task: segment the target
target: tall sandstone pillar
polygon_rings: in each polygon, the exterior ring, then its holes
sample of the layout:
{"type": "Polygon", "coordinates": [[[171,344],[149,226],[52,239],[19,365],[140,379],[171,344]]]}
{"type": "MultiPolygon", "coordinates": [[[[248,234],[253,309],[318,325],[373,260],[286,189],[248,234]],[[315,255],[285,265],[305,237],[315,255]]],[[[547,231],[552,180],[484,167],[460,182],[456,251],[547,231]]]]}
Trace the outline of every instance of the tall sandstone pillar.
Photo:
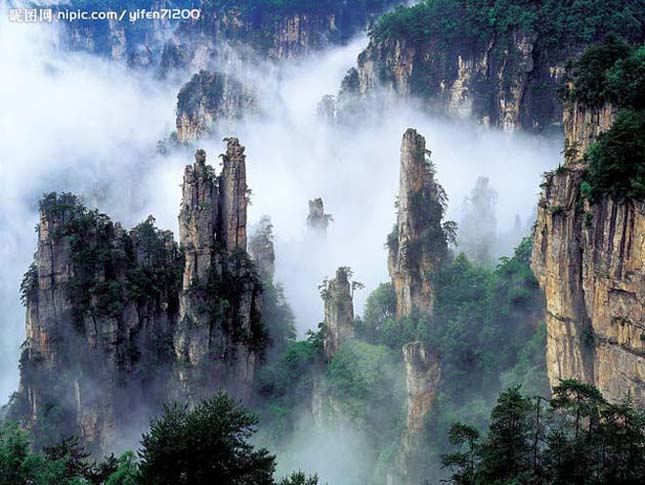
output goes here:
{"type": "Polygon", "coordinates": [[[352,295],[352,286],[350,280],[349,268],[341,267],[337,269],[335,278],[329,281],[323,289],[324,311],[324,339],[323,343],[325,355],[328,361],[330,361],[343,342],[354,337],[355,332],[354,323],[354,315],[352,295]]]}
{"type": "Polygon", "coordinates": [[[236,138],[227,138],[227,152],[223,156],[223,168],[219,177],[215,176],[213,168],[206,164],[206,156],[203,150],[197,150],[195,163],[185,169],[181,210],[179,218],[180,240],[186,259],[180,303],[179,324],[174,338],[175,350],[179,364],[178,369],[179,379],[189,399],[200,399],[221,388],[243,398],[248,398],[257,358],[252,343],[260,315],[261,284],[246,253],[247,190],[244,148],[236,138]]]}
{"type": "Polygon", "coordinates": [[[396,231],[389,238],[388,268],[397,297],[397,318],[409,316],[416,310],[419,314],[431,317],[434,303],[433,277],[446,253],[446,242],[443,237],[441,199],[443,191],[435,181],[433,172],[426,158],[429,152],[426,148],[425,138],[413,129],[408,129],[403,135],[400,160],[400,175],[396,231]]]}
{"type": "MultiPolygon", "coordinates": [[[[413,317],[428,325],[432,324],[435,296],[434,277],[447,253],[447,244],[442,224],[444,196],[442,187],[434,181],[434,171],[427,158],[426,139],[413,129],[409,129],[402,135],[397,222],[395,230],[388,239],[388,268],[396,295],[396,306],[397,318],[413,317]]],[[[387,480],[389,484],[406,484],[419,483],[414,475],[417,449],[423,435],[426,419],[437,395],[441,372],[440,362],[437,354],[418,340],[402,346],[406,372],[407,402],[407,422],[401,438],[402,446],[395,460],[395,465],[388,475],[387,480]]]]}
{"type": "Polygon", "coordinates": [[[247,219],[247,199],[248,189],[246,181],[245,147],[240,144],[237,138],[226,138],[227,148],[226,153],[222,155],[223,167],[220,179],[220,213],[221,223],[219,235],[229,253],[238,250],[246,251],[247,235],[246,231],[247,219]]]}

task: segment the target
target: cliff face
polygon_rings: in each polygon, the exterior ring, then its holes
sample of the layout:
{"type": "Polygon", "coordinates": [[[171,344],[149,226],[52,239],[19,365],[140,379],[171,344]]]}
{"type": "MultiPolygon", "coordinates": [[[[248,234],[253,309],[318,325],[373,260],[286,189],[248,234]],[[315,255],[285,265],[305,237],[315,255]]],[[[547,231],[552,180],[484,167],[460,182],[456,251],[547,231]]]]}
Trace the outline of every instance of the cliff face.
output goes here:
{"type": "Polygon", "coordinates": [[[373,96],[380,87],[392,96],[413,96],[421,99],[425,108],[429,111],[456,118],[474,118],[484,125],[511,131],[518,129],[534,132],[545,132],[561,124],[562,108],[554,93],[563,80],[565,60],[574,53],[543,48],[535,35],[516,29],[485,43],[470,43],[459,38],[446,42],[435,39],[424,41],[412,41],[390,38],[382,40],[372,39],[366,50],[360,54],[357,67],[359,84],[358,93],[363,96],[373,96]]]}
{"type": "Polygon", "coordinates": [[[609,104],[605,104],[601,107],[597,108],[588,108],[581,106],[577,103],[568,104],[563,115],[563,120],[565,136],[565,148],[564,153],[565,159],[565,163],[573,163],[581,161],[590,144],[597,138],[600,133],[608,130],[613,122],[616,113],[613,107],[609,104]]]}
{"type": "MultiPolygon", "coordinates": [[[[425,138],[413,129],[407,129],[403,136],[401,148],[397,223],[393,232],[388,238],[388,268],[396,296],[396,308],[397,318],[418,318],[421,325],[431,325],[435,298],[434,277],[447,253],[447,242],[442,222],[445,200],[443,189],[434,179],[434,169],[427,157],[430,153],[426,148],[425,138]]],[[[406,368],[407,406],[407,421],[401,439],[401,447],[395,459],[394,466],[387,478],[389,484],[409,484],[421,482],[422,478],[414,475],[426,419],[432,407],[438,391],[441,370],[439,358],[422,343],[416,341],[403,346],[403,355],[406,368]]]]}
{"type": "Polygon", "coordinates": [[[243,148],[233,139],[228,140],[225,168],[218,178],[206,163],[204,151],[198,151],[195,164],[186,168],[180,222],[180,248],[173,240],[172,232],[156,230],[153,217],[127,232],[104,215],[84,208],[72,194],[49,195],[42,202],[35,262],[26,275],[22,287],[26,308],[26,338],[21,359],[21,382],[9,414],[33,428],[37,444],[45,444],[64,435],[78,435],[94,454],[107,453],[124,434],[138,429],[162,403],[181,398],[193,402],[223,387],[243,399],[248,396],[256,361],[266,341],[258,320],[262,286],[245,251],[245,185],[243,148]]]}
{"type": "Polygon", "coordinates": [[[324,320],[323,324],[324,332],[324,339],[323,344],[325,355],[328,361],[330,361],[343,342],[354,337],[355,333],[353,304],[352,295],[352,285],[350,281],[350,274],[348,268],[342,267],[336,271],[336,277],[325,283],[322,289],[322,294],[324,302],[324,320]]]}
{"type": "Polygon", "coordinates": [[[178,141],[185,142],[193,140],[217,130],[221,131],[231,130],[242,117],[257,111],[257,105],[253,94],[238,81],[230,76],[225,74],[208,72],[202,70],[180,89],[178,95],[176,123],[178,141]]]}
{"type": "Polygon", "coordinates": [[[275,253],[273,239],[273,226],[269,216],[262,216],[258,224],[250,238],[249,245],[249,253],[257,268],[262,281],[272,283],[274,278],[275,270],[275,253]]]}
{"type": "Polygon", "coordinates": [[[422,342],[411,342],[403,346],[403,351],[406,375],[407,399],[407,414],[406,425],[402,438],[401,449],[396,459],[396,468],[388,476],[388,483],[395,484],[419,483],[420,477],[413,476],[416,467],[414,463],[419,453],[423,448],[423,440],[425,425],[425,420],[431,409],[438,391],[441,372],[440,362],[438,356],[427,350],[422,342]]]}
{"type": "Polygon", "coordinates": [[[446,252],[446,243],[443,237],[441,200],[443,191],[434,180],[434,174],[425,156],[431,153],[426,150],[425,138],[412,129],[408,129],[403,136],[401,147],[399,192],[396,230],[389,236],[388,268],[397,298],[397,317],[410,316],[415,310],[426,316],[431,316],[434,302],[433,276],[446,252]]]}
{"type": "Polygon", "coordinates": [[[174,335],[175,352],[179,363],[179,377],[190,400],[201,399],[222,387],[243,398],[248,398],[263,335],[260,328],[261,284],[250,259],[246,253],[246,224],[247,192],[244,149],[235,138],[228,138],[221,176],[215,178],[211,168],[205,164],[205,153],[198,150],[195,164],[185,169],[182,206],[179,218],[180,240],[185,252],[186,263],[184,269],[178,328],[174,335]]]}
{"type": "Polygon", "coordinates": [[[613,110],[608,106],[593,111],[577,105],[571,105],[565,117],[567,148],[565,155],[566,163],[561,169],[546,174],[538,209],[538,217],[534,232],[532,267],[546,295],[547,355],[547,370],[552,386],[563,378],[575,378],[594,384],[610,399],[618,399],[628,392],[641,403],[645,402],[645,208],[644,202],[618,201],[606,196],[592,204],[581,196],[581,188],[586,168],[581,157],[592,139],[610,126],[613,120],[613,110]]]}
{"type": "Polygon", "coordinates": [[[324,203],[321,197],[308,201],[309,207],[309,213],[307,219],[307,226],[309,230],[320,233],[325,233],[329,224],[333,219],[332,214],[325,213],[324,203]]]}
{"type": "Polygon", "coordinates": [[[33,425],[37,440],[58,439],[60,434],[76,434],[95,451],[105,449],[116,441],[119,428],[128,426],[139,419],[147,406],[167,392],[166,385],[154,369],[165,369],[172,359],[169,344],[178,313],[179,272],[181,257],[170,233],[156,231],[152,218],[128,233],[101,214],[84,209],[71,194],[49,195],[42,201],[35,263],[27,274],[22,288],[26,303],[26,338],[21,359],[21,383],[13,413],[33,425]]]}
{"type": "Polygon", "coordinates": [[[217,57],[218,45],[224,43],[235,48],[242,47],[261,57],[272,60],[282,60],[299,58],[333,44],[342,44],[364,29],[375,17],[396,1],[386,0],[373,2],[327,2],[321,5],[308,4],[288,6],[266,4],[252,5],[242,1],[237,5],[218,6],[211,3],[202,2],[202,13],[199,20],[183,22],[175,32],[174,48],[169,51],[171,63],[162,55],[162,65],[173,67],[202,67],[204,59],[217,57]],[[172,59],[179,59],[181,63],[172,65],[172,59]]]}
{"type": "MultiPolygon", "coordinates": [[[[312,5],[282,7],[269,2],[252,5],[245,1],[233,2],[200,1],[193,6],[201,11],[199,18],[178,21],[166,19],[140,19],[132,23],[128,16],[137,12],[131,9],[123,22],[79,20],[65,23],[60,42],[68,49],[88,52],[125,63],[131,67],[156,69],[163,77],[175,70],[188,69],[193,72],[222,62],[220,49],[223,45],[249,51],[266,59],[279,60],[298,58],[333,44],[343,43],[365,28],[372,19],[395,1],[386,0],[360,5],[335,4],[330,2],[320,6],[312,5]]],[[[173,8],[186,8],[185,3],[169,0],[144,0],[135,6],[150,12],[173,8]]]]}

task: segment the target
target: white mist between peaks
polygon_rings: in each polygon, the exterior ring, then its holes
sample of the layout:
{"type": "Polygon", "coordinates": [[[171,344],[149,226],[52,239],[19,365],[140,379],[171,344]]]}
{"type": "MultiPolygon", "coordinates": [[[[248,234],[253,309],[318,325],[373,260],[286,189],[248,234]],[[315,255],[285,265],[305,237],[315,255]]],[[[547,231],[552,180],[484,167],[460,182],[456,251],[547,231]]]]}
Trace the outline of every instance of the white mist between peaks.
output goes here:
{"type": "MultiPolygon", "coordinates": [[[[558,141],[508,135],[467,124],[439,121],[404,103],[378,119],[368,114],[365,121],[349,127],[327,126],[316,117],[316,105],[324,94],[335,94],[347,69],[355,65],[357,55],[368,42],[363,35],[343,47],[332,48],[279,68],[263,63],[242,65],[245,79],[258,88],[263,116],[247,118],[234,133],[246,147],[248,183],[253,192],[249,215],[251,225],[266,213],[273,219],[276,245],[276,279],[281,282],[296,316],[299,333],[315,328],[323,315],[317,285],[339,266],[350,266],[365,288],[355,294],[356,313],[360,313],[369,291],[388,279],[384,243],[396,219],[394,204],[398,190],[400,139],[406,128],[413,127],[426,137],[439,180],[450,196],[448,218],[459,219],[458,209],[480,175],[488,176],[498,195],[497,217],[500,231],[512,226],[516,213],[529,222],[535,207],[541,172],[558,164],[558,141]],[[323,241],[306,234],[308,200],[322,196],[326,211],[335,217],[323,241]]],[[[3,107],[0,117],[0,178],[0,237],[2,261],[0,308],[4,317],[1,364],[6,371],[0,375],[0,392],[5,399],[17,388],[19,347],[24,339],[24,310],[19,301],[19,284],[36,248],[37,202],[44,192],[69,191],[81,195],[89,207],[96,207],[129,228],[152,213],[159,227],[177,232],[183,166],[193,161],[189,149],[178,149],[163,157],[156,153],[156,143],[173,131],[178,84],[157,82],[149,76],[86,54],[64,52],[57,48],[57,33],[53,27],[9,24],[0,11],[0,73],[0,97],[3,107]]],[[[219,167],[217,155],[224,150],[220,134],[196,143],[207,150],[209,162],[219,167]]]]}

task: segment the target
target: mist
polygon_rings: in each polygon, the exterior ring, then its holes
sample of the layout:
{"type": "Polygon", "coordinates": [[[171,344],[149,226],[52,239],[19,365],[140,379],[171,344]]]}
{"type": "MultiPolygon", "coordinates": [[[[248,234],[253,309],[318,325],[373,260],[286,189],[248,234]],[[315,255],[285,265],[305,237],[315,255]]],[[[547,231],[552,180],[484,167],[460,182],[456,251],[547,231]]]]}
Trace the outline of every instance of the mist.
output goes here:
{"type": "MultiPolygon", "coordinates": [[[[222,135],[237,136],[246,147],[248,183],[253,192],[249,215],[250,225],[266,214],[273,219],[276,249],[276,274],[295,313],[300,336],[323,319],[322,302],[316,286],[339,266],[352,266],[356,280],[366,284],[355,296],[355,313],[360,314],[368,293],[388,278],[384,242],[396,219],[394,205],[398,191],[400,139],[405,129],[412,126],[425,136],[437,170],[437,178],[449,195],[448,219],[462,220],[461,207],[480,176],[486,176],[497,193],[496,216],[500,247],[496,254],[510,250],[518,236],[512,232],[517,214],[528,228],[531,223],[542,172],[558,164],[561,140],[507,134],[467,123],[429,117],[411,103],[399,103],[384,117],[374,110],[352,126],[326,124],[316,117],[316,107],[323,95],[336,93],[343,77],[368,41],[361,35],[345,46],[332,48],[306,59],[278,67],[240,55],[235,62],[211,67],[230,71],[257,90],[262,115],[245,118],[235,129],[200,140],[196,145],[206,149],[210,163],[219,167],[217,155],[223,151],[222,135]],[[305,230],[309,199],[322,196],[327,211],[335,217],[324,237],[316,237],[305,230]]],[[[0,12],[0,71],[0,98],[2,102],[0,152],[0,238],[2,262],[0,308],[3,316],[0,391],[3,402],[17,389],[19,348],[24,338],[24,309],[19,302],[19,284],[37,246],[34,226],[38,221],[38,199],[47,191],[70,191],[81,195],[87,206],[97,207],[128,228],[153,213],[159,227],[176,231],[183,166],[192,162],[193,147],[177,147],[164,156],[155,151],[158,140],[166,139],[174,128],[176,96],[179,86],[175,81],[162,82],[89,55],[61,51],[55,26],[8,23],[6,12],[0,12]]],[[[339,484],[335,474],[360,458],[348,451],[361,445],[335,448],[333,443],[341,437],[329,430],[298,441],[283,463],[320,472],[321,478],[339,484]],[[321,448],[339,451],[330,468],[320,461],[321,448]]],[[[360,443],[360,438],[347,428],[346,444],[360,443]]]]}

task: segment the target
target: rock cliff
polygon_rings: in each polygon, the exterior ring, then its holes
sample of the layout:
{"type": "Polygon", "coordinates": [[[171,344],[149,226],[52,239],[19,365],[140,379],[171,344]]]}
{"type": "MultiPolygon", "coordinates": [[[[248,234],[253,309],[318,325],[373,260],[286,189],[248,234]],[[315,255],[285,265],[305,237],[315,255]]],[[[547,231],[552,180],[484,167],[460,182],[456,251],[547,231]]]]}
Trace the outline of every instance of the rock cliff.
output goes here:
{"type": "Polygon", "coordinates": [[[251,91],[230,75],[219,73],[212,73],[202,70],[180,89],[177,98],[176,128],[178,141],[183,143],[195,140],[201,136],[216,132],[231,131],[243,116],[257,112],[257,106],[255,98],[251,91]]]}
{"type": "Polygon", "coordinates": [[[451,1],[447,2],[417,2],[384,15],[370,30],[370,44],[359,56],[355,72],[351,71],[343,84],[355,85],[352,89],[360,96],[380,102],[395,97],[414,97],[429,113],[456,118],[471,118],[486,126],[501,128],[506,131],[521,130],[536,133],[561,132],[563,107],[557,92],[565,83],[565,68],[570,60],[575,60],[588,45],[600,41],[611,33],[635,43],[642,43],[644,32],[638,18],[645,12],[640,2],[615,2],[609,9],[601,2],[583,7],[577,2],[485,2],[451,1]]]}
{"type": "Polygon", "coordinates": [[[222,387],[242,398],[248,398],[259,352],[266,337],[260,323],[261,283],[253,265],[246,252],[246,224],[247,192],[244,149],[236,138],[227,138],[227,152],[223,156],[223,168],[219,177],[214,176],[212,167],[206,165],[205,154],[202,150],[197,151],[195,164],[185,168],[182,203],[179,219],[180,243],[186,258],[180,302],[179,322],[174,335],[174,342],[180,380],[190,400],[201,399],[222,387]]]}
{"type": "Polygon", "coordinates": [[[331,214],[325,213],[323,198],[317,198],[309,201],[309,213],[307,219],[307,226],[311,231],[324,234],[330,222],[334,220],[331,214]]]}
{"type": "Polygon", "coordinates": [[[151,218],[128,233],[104,215],[84,208],[72,194],[52,194],[41,200],[37,250],[34,263],[26,275],[22,288],[26,308],[26,337],[20,362],[21,382],[11,410],[14,415],[32,425],[37,443],[42,444],[63,435],[76,434],[94,451],[104,450],[115,444],[119,429],[136,426],[147,406],[168,392],[167,383],[159,377],[172,361],[172,333],[178,317],[178,297],[182,259],[171,233],[156,230],[151,218]]]}
{"type": "Polygon", "coordinates": [[[388,268],[397,299],[397,318],[411,316],[415,311],[427,317],[432,315],[434,300],[433,277],[446,254],[447,244],[442,223],[445,194],[440,185],[435,182],[433,166],[426,157],[431,153],[426,148],[425,138],[413,129],[407,129],[403,136],[401,147],[399,192],[397,206],[397,221],[394,231],[388,238],[388,268]]]}
{"type": "Polygon", "coordinates": [[[324,319],[323,323],[324,335],[323,345],[326,359],[330,361],[343,342],[354,337],[355,333],[354,316],[352,293],[351,271],[346,267],[341,267],[337,269],[335,278],[324,282],[321,291],[324,303],[324,319]]]}
{"type": "Polygon", "coordinates": [[[432,40],[419,43],[402,39],[372,40],[359,57],[357,66],[360,96],[375,95],[378,89],[384,89],[389,97],[415,97],[422,100],[424,108],[431,112],[460,119],[472,118],[484,125],[511,131],[518,129],[534,132],[551,131],[561,123],[562,107],[555,94],[558,86],[562,83],[567,55],[561,52],[541,52],[535,36],[515,29],[504,41],[493,39],[487,44],[471,45],[458,39],[448,44],[432,40]]]}
{"type": "Polygon", "coordinates": [[[423,440],[426,422],[425,421],[431,409],[438,392],[441,373],[440,361],[437,355],[427,350],[422,342],[414,341],[403,346],[403,352],[405,365],[407,396],[407,411],[406,426],[403,433],[400,450],[396,460],[396,467],[388,476],[388,483],[395,484],[406,484],[419,483],[420,478],[413,475],[416,467],[414,462],[423,446],[423,440]]]}
{"type": "MultiPolygon", "coordinates": [[[[447,233],[442,221],[447,197],[442,188],[434,179],[434,169],[429,157],[430,153],[426,148],[425,138],[413,129],[407,129],[403,136],[401,146],[399,194],[397,204],[397,222],[393,231],[388,238],[388,268],[396,296],[396,313],[398,319],[407,318],[418,320],[417,324],[423,326],[432,325],[435,296],[435,276],[447,255],[447,233]]],[[[420,443],[425,427],[425,422],[435,400],[440,380],[440,359],[421,342],[416,341],[403,345],[403,354],[406,367],[407,407],[407,421],[401,439],[401,448],[396,456],[394,466],[387,478],[389,484],[407,484],[417,483],[422,479],[414,476],[420,443]]]]}
{"type": "Polygon", "coordinates": [[[552,386],[564,378],[575,378],[594,384],[610,399],[618,399],[628,392],[641,403],[645,403],[645,203],[636,201],[617,201],[607,195],[591,204],[580,192],[587,167],[581,155],[595,137],[613,122],[613,110],[609,105],[598,109],[588,109],[575,103],[568,106],[564,119],[566,145],[564,166],[546,174],[538,208],[538,216],[533,235],[532,267],[546,296],[547,354],[547,370],[552,386]]]}
{"type": "Polygon", "coordinates": [[[250,238],[249,245],[249,253],[256,267],[263,282],[273,283],[275,271],[275,253],[273,239],[273,227],[270,216],[262,216],[258,224],[250,238]]]}
{"type": "Polygon", "coordinates": [[[47,444],[63,435],[78,435],[95,455],[113,450],[117,443],[139,430],[162,403],[180,398],[192,403],[222,387],[242,398],[248,397],[256,362],[267,342],[260,321],[261,283],[245,250],[246,192],[243,149],[235,139],[228,139],[223,172],[216,177],[202,150],[197,151],[195,164],[185,169],[180,222],[180,245],[175,244],[172,233],[155,229],[153,217],[128,232],[103,214],[86,209],[73,194],[52,194],[41,200],[36,259],[28,271],[21,287],[26,308],[26,338],[20,363],[21,378],[19,391],[14,396],[8,413],[33,429],[37,445],[47,444]]]}
{"type": "MultiPolygon", "coordinates": [[[[281,60],[298,58],[331,45],[344,43],[367,26],[367,24],[396,0],[382,0],[365,3],[352,0],[348,2],[306,2],[281,5],[275,2],[216,1],[202,0],[193,3],[193,7],[201,11],[197,19],[196,11],[191,12],[194,17],[180,21],[167,19],[140,19],[135,22],[130,21],[129,14],[136,14],[137,9],[144,9],[148,12],[158,12],[162,9],[186,8],[186,3],[173,0],[142,0],[131,10],[123,21],[103,21],[79,20],[64,23],[60,42],[70,50],[85,51],[124,63],[131,67],[156,69],[162,76],[186,69],[193,72],[220,64],[222,60],[220,49],[224,45],[268,59],[281,60]]],[[[65,10],[63,6],[54,10],[65,10]]]]}

